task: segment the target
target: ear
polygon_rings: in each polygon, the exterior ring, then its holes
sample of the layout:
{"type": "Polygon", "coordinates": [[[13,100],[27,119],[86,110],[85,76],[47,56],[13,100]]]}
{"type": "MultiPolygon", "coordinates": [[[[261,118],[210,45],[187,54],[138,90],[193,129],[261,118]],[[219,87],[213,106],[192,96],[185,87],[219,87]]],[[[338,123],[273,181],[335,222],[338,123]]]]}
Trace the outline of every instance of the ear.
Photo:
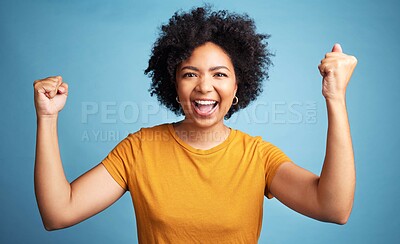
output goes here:
{"type": "Polygon", "coordinates": [[[238,87],[237,83],[235,83],[234,94],[235,97],[237,92],[238,87]]]}

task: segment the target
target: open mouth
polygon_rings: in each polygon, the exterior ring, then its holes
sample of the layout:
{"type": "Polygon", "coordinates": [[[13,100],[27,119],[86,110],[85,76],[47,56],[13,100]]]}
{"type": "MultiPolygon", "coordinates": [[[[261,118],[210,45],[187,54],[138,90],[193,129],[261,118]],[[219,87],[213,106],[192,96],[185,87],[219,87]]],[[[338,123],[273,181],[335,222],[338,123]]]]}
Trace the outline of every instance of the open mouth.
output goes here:
{"type": "Polygon", "coordinates": [[[208,116],[212,114],[216,109],[218,105],[218,102],[214,100],[194,100],[192,103],[194,107],[195,112],[200,115],[203,116],[208,116]]]}

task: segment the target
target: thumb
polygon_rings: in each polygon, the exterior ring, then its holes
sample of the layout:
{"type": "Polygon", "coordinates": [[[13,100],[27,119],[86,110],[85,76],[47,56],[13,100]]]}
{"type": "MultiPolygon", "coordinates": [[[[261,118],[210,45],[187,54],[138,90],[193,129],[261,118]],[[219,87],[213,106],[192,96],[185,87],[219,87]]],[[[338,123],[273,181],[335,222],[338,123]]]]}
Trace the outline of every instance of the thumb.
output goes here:
{"type": "Polygon", "coordinates": [[[343,52],[340,44],[337,43],[333,46],[332,51],[333,52],[337,52],[342,53],[343,52]]]}
{"type": "Polygon", "coordinates": [[[64,82],[58,87],[58,89],[57,93],[59,94],[63,94],[68,95],[68,84],[64,82]]]}

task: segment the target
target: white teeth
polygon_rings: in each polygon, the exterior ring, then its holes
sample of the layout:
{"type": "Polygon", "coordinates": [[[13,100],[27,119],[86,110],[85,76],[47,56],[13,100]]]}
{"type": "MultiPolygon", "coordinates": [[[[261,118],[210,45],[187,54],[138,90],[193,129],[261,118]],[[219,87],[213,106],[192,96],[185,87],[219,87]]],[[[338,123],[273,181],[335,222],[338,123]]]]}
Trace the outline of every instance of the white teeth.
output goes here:
{"type": "Polygon", "coordinates": [[[199,100],[195,100],[196,103],[202,105],[212,105],[216,103],[216,101],[211,101],[199,100]]]}

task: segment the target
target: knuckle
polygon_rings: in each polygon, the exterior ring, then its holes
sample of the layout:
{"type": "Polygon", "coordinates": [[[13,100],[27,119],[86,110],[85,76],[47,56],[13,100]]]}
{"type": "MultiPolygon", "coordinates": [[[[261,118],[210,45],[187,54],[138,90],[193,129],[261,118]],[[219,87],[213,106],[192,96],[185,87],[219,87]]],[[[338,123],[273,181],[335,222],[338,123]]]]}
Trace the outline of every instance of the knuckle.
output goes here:
{"type": "Polygon", "coordinates": [[[42,83],[40,80],[39,80],[35,81],[35,83],[33,85],[34,89],[37,90],[44,85],[42,83]]]}
{"type": "Polygon", "coordinates": [[[338,59],[334,59],[336,60],[333,60],[333,65],[336,67],[338,67],[342,64],[342,60],[338,59]]]}

